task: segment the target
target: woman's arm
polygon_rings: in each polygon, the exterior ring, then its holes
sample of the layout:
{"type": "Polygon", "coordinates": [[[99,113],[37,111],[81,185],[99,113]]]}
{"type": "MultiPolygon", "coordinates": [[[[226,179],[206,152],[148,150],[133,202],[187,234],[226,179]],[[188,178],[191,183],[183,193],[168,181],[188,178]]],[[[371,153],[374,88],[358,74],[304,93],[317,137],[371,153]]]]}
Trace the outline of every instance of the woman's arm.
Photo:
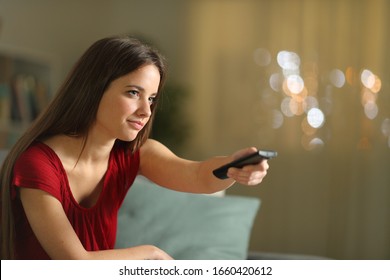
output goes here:
{"type": "Polygon", "coordinates": [[[21,199],[26,215],[34,233],[43,248],[52,259],[131,259],[172,259],[169,255],[154,246],[150,245],[139,246],[125,249],[119,249],[96,251],[86,251],[72,227],[59,201],[49,194],[41,190],[25,188],[20,188],[21,199]]]}
{"type": "Polygon", "coordinates": [[[212,171],[217,168],[240,157],[254,152],[257,148],[248,148],[239,151],[230,156],[220,157],[214,157],[204,161],[197,162],[184,159],[178,157],[162,144],[154,140],[149,139],[141,148],[141,153],[140,174],[143,175],[161,186],[180,191],[196,193],[213,193],[228,188],[235,182],[247,185],[254,185],[259,184],[267,173],[268,165],[267,161],[263,161],[259,164],[246,166],[242,169],[230,168],[228,172],[229,179],[221,180],[217,178],[213,175],[212,171]]]}

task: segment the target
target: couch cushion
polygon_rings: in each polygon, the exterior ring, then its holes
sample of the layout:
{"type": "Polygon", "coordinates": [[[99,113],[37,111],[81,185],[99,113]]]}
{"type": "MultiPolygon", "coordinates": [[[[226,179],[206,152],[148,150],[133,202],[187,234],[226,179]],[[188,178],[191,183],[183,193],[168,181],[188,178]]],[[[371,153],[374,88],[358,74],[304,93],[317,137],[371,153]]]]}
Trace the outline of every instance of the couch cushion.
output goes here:
{"type": "Polygon", "coordinates": [[[139,176],[129,191],[119,212],[118,221],[117,248],[122,248],[145,244],[152,244],[162,249],[176,259],[246,259],[249,241],[253,221],[260,205],[260,200],[256,198],[233,196],[218,197],[177,192],[160,187],[152,183],[143,177],[139,176]]]}

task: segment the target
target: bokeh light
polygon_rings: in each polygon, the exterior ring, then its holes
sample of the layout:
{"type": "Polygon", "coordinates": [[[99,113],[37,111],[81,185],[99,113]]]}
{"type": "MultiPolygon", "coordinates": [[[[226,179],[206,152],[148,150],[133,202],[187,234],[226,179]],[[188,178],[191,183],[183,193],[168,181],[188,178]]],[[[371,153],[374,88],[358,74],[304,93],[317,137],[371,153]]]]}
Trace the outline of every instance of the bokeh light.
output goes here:
{"type": "Polygon", "coordinates": [[[309,110],[313,108],[317,108],[319,107],[319,103],[316,97],[312,96],[307,96],[304,101],[304,109],[307,114],[309,110]]]}
{"type": "MultiPolygon", "coordinates": [[[[301,117],[301,121],[302,145],[305,150],[311,151],[325,145],[325,141],[319,137],[320,130],[324,125],[327,118],[332,118],[332,114],[336,109],[340,110],[339,97],[335,93],[336,88],[344,88],[350,86],[349,88],[343,91],[354,90],[359,87],[361,91],[360,95],[363,113],[370,120],[378,119],[379,113],[378,97],[382,88],[382,82],[380,78],[370,70],[365,68],[360,71],[352,66],[348,66],[345,71],[337,68],[325,71],[325,76],[320,75],[318,63],[315,59],[301,65],[301,59],[299,55],[292,51],[282,50],[277,53],[276,62],[280,68],[279,71],[273,71],[268,80],[269,86],[274,92],[281,94],[273,94],[273,103],[266,104],[272,111],[272,129],[280,129],[285,124],[285,118],[301,117]]],[[[254,59],[256,63],[261,66],[270,66],[272,61],[269,51],[265,49],[259,48],[254,51],[254,59]]],[[[390,117],[388,117],[381,123],[381,131],[388,140],[390,145],[390,117]]],[[[364,134],[359,142],[358,148],[365,149],[371,145],[364,134]]],[[[327,139],[331,138],[329,129],[327,139]]],[[[354,98],[352,95],[347,98],[354,98]]]]}
{"type": "Polygon", "coordinates": [[[282,75],[279,73],[275,73],[270,76],[269,81],[270,87],[276,92],[280,92],[282,88],[283,80],[284,80],[283,75],[282,75]]]}
{"type": "Polygon", "coordinates": [[[361,81],[362,83],[366,88],[371,89],[375,84],[375,76],[370,70],[364,69],[361,74],[361,81]]]}
{"type": "Polygon", "coordinates": [[[293,117],[294,115],[290,108],[290,103],[292,99],[291,97],[286,97],[282,100],[281,105],[281,112],[287,117],[293,117]]]}
{"type": "Polygon", "coordinates": [[[352,67],[347,67],[345,75],[346,80],[348,84],[352,86],[356,84],[357,76],[356,70],[352,67]]]}
{"type": "Polygon", "coordinates": [[[367,102],[364,106],[364,110],[366,117],[372,120],[375,119],[378,113],[378,107],[376,103],[374,102],[367,102]]]}
{"type": "Polygon", "coordinates": [[[307,120],[310,126],[314,127],[312,128],[317,128],[321,127],[324,123],[325,119],[325,117],[323,113],[320,109],[316,108],[313,108],[309,110],[307,114],[307,120]]]}
{"type": "Polygon", "coordinates": [[[297,116],[302,115],[304,113],[304,109],[303,102],[301,102],[301,99],[293,98],[292,99],[291,97],[289,106],[292,113],[297,116]]]}
{"type": "Polygon", "coordinates": [[[266,66],[270,64],[271,62],[271,56],[270,52],[266,49],[262,48],[259,48],[254,51],[253,56],[255,63],[260,66],[266,66]]]}
{"type": "Polygon", "coordinates": [[[302,147],[306,150],[308,151],[319,150],[325,145],[324,141],[322,139],[318,137],[312,137],[304,135],[303,134],[301,141],[302,147]]]}
{"type": "Polygon", "coordinates": [[[304,82],[302,78],[298,75],[296,75],[295,74],[287,77],[286,82],[286,84],[290,92],[294,94],[298,94],[303,90],[304,86],[304,82]]]}
{"type": "Polygon", "coordinates": [[[300,57],[295,52],[287,51],[283,50],[285,51],[280,51],[277,55],[277,61],[280,67],[285,70],[298,70],[300,66],[300,57]]]}
{"type": "Polygon", "coordinates": [[[381,130],[384,136],[390,137],[390,118],[386,118],[382,121],[381,126],[381,130]]]}
{"type": "Polygon", "coordinates": [[[272,125],[273,128],[276,129],[280,128],[283,124],[284,120],[283,114],[278,110],[273,110],[272,125]]]}
{"type": "Polygon", "coordinates": [[[333,69],[329,74],[329,79],[332,85],[338,88],[342,88],[344,86],[345,82],[345,76],[344,74],[341,70],[337,69],[333,69]]]}
{"type": "Polygon", "coordinates": [[[364,107],[366,103],[375,103],[377,99],[377,94],[373,92],[366,88],[362,88],[361,99],[362,106],[364,107]]]}
{"type": "Polygon", "coordinates": [[[375,80],[374,85],[369,89],[374,93],[378,93],[381,89],[382,84],[381,79],[377,76],[375,76],[375,80]]]}

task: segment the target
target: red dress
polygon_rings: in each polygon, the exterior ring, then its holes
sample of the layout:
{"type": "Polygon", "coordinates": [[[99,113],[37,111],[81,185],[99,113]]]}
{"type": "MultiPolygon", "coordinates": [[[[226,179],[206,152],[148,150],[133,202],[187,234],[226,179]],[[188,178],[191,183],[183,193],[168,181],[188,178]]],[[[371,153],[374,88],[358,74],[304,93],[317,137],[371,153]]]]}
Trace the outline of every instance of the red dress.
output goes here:
{"type": "Polygon", "coordinates": [[[85,249],[89,251],[113,249],[115,244],[117,225],[117,214],[128,190],[132,184],[138,172],[139,166],[139,151],[132,154],[126,153],[122,147],[116,144],[111,152],[107,171],[105,175],[102,191],[96,204],[90,208],[85,208],[78,204],[71,193],[66,173],[59,158],[51,148],[40,142],[36,142],[24,152],[16,162],[14,169],[12,196],[16,236],[15,253],[17,259],[50,259],[43,249],[34,234],[25,215],[18,193],[17,188],[22,187],[39,189],[48,193],[60,201],[68,218],[85,249]]]}

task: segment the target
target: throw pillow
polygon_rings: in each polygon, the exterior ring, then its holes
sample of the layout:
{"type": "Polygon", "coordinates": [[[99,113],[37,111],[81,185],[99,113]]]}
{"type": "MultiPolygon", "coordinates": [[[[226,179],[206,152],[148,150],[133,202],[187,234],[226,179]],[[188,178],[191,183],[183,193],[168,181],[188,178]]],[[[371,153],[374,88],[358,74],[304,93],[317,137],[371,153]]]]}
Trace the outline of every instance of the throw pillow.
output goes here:
{"type": "Polygon", "coordinates": [[[167,252],[175,259],[194,260],[198,259],[207,260],[246,259],[253,221],[260,206],[260,200],[252,197],[230,196],[218,197],[205,195],[176,192],[156,185],[143,177],[139,176],[130,189],[120,210],[118,218],[117,249],[145,244],[152,244],[167,252]]]}

